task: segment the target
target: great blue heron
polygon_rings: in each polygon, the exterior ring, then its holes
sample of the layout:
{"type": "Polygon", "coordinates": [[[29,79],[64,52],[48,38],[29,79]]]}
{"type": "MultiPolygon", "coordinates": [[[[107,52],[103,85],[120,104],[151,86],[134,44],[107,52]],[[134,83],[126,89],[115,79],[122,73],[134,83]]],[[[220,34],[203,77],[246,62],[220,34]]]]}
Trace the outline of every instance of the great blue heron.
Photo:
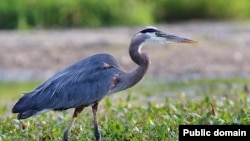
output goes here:
{"type": "Polygon", "coordinates": [[[18,119],[25,119],[32,116],[53,110],[60,111],[71,108],[75,108],[72,119],[67,129],[64,133],[63,140],[67,141],[72,127],[77,117],[84,108],[91,105],[94,118],[94,133],[96,141],[100,141],[101,139],[98,128],[97,116],[96,114],[99,102],[108,95],[130,88],[139,82],[145,74],[149,65],[149,59],[147,55],[140,50],[144,43],[166,43],[170,42],[177,43],[195,43],[195,41],[185,38],[167,34],[154,27],[147,27],[140,31],[133,36],[129,48],[129,53],[131,58],[138,66],[134,71],[128,72],[123,71],[119,66],[115,58],[108,54],[103,53],[97,54],[81,60],[59,72],[54,75],[42,84],[32,91],[22,96],[14,106],[12,110],[13,113],[18,113],[18,119]]]}

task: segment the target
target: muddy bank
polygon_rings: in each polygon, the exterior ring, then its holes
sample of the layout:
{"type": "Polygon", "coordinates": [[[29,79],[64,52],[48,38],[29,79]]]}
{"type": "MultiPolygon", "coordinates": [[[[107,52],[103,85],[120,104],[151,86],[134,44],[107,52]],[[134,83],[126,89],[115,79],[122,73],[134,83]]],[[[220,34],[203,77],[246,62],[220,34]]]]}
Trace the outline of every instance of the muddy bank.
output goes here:
{"type": "MultiPolygon", "coordinates": [[[[45,79],[72,63],[93,54],[103,52],[108,52],[117,58],[123,69],[131,71],[136,65],[131,61],[127,51],[130,40],[134,33],[143,27],[115,27],[113,28],[85,29],[51,30],[15,31],[0,31],[0,80],[18,80],[45,79]]],[[[190,38],[198,41],[199,45],[182,45],[178,44],[172,45],[157,45],[152,46],[148,45],[143,48],[143,51],[147,52],[151,59],[151,65],[147,75],[150,76],[157,76],[166,79],[206,77],[228,77],[235,76],[248,77],[250,70],[250,22],[188,22],[184,23],[180,23],[160,25],[155,25],[161,29],[169,33],[190,38]]]]}

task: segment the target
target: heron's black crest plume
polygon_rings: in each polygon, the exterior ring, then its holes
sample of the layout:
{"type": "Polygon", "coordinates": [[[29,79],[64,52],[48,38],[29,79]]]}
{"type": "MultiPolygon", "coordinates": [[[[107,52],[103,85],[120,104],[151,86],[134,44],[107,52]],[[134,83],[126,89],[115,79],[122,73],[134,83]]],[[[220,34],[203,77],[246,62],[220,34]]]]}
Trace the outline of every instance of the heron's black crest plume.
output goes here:
{"type": "Polygon", "coordinates": [[[144,33],[149,33],[158,32],[157,28],[153,27],[147,27],[141,31],[139,32],[144,33]]]}

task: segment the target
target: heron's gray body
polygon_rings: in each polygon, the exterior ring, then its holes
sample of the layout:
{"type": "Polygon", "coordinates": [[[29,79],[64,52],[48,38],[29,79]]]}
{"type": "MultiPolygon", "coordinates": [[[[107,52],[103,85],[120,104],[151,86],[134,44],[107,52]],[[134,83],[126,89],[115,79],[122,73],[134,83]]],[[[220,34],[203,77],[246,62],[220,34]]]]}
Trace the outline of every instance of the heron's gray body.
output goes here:
{"type": "Polygon", "coordinates": [[[40,112],[46,110],[65,110],[71,108],[82,106],[87,106],[99,101],[109,94],[114,93],[121,90],[126,88],[119,84],[119,76],[124,74],[124,72],[120,70],[119,66],[115,58],[108,54],[103,53],[101,54],[97,54],[87,58],[79,61],[56,74],[42,84],[33,91],[23,96],[18,102],[13,109],[13,112],[19,113],[18,118],[21,119],[27,118],[40,112]]]}

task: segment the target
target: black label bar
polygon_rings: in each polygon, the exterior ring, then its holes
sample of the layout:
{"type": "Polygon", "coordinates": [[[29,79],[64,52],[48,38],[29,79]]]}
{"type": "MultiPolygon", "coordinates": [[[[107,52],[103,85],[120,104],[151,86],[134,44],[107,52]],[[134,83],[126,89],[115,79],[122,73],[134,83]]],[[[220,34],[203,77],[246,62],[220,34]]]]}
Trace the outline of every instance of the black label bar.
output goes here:
{"type": "Polygon", "coordinates": [[[204,139],[229,139],[231,138],[235,140],[236,139],[238,139],[242,141],[246,140],[250,140],[250,125],[179,125],[179,141],[186,141],[190,140],[194,141],[204,139]]]}

